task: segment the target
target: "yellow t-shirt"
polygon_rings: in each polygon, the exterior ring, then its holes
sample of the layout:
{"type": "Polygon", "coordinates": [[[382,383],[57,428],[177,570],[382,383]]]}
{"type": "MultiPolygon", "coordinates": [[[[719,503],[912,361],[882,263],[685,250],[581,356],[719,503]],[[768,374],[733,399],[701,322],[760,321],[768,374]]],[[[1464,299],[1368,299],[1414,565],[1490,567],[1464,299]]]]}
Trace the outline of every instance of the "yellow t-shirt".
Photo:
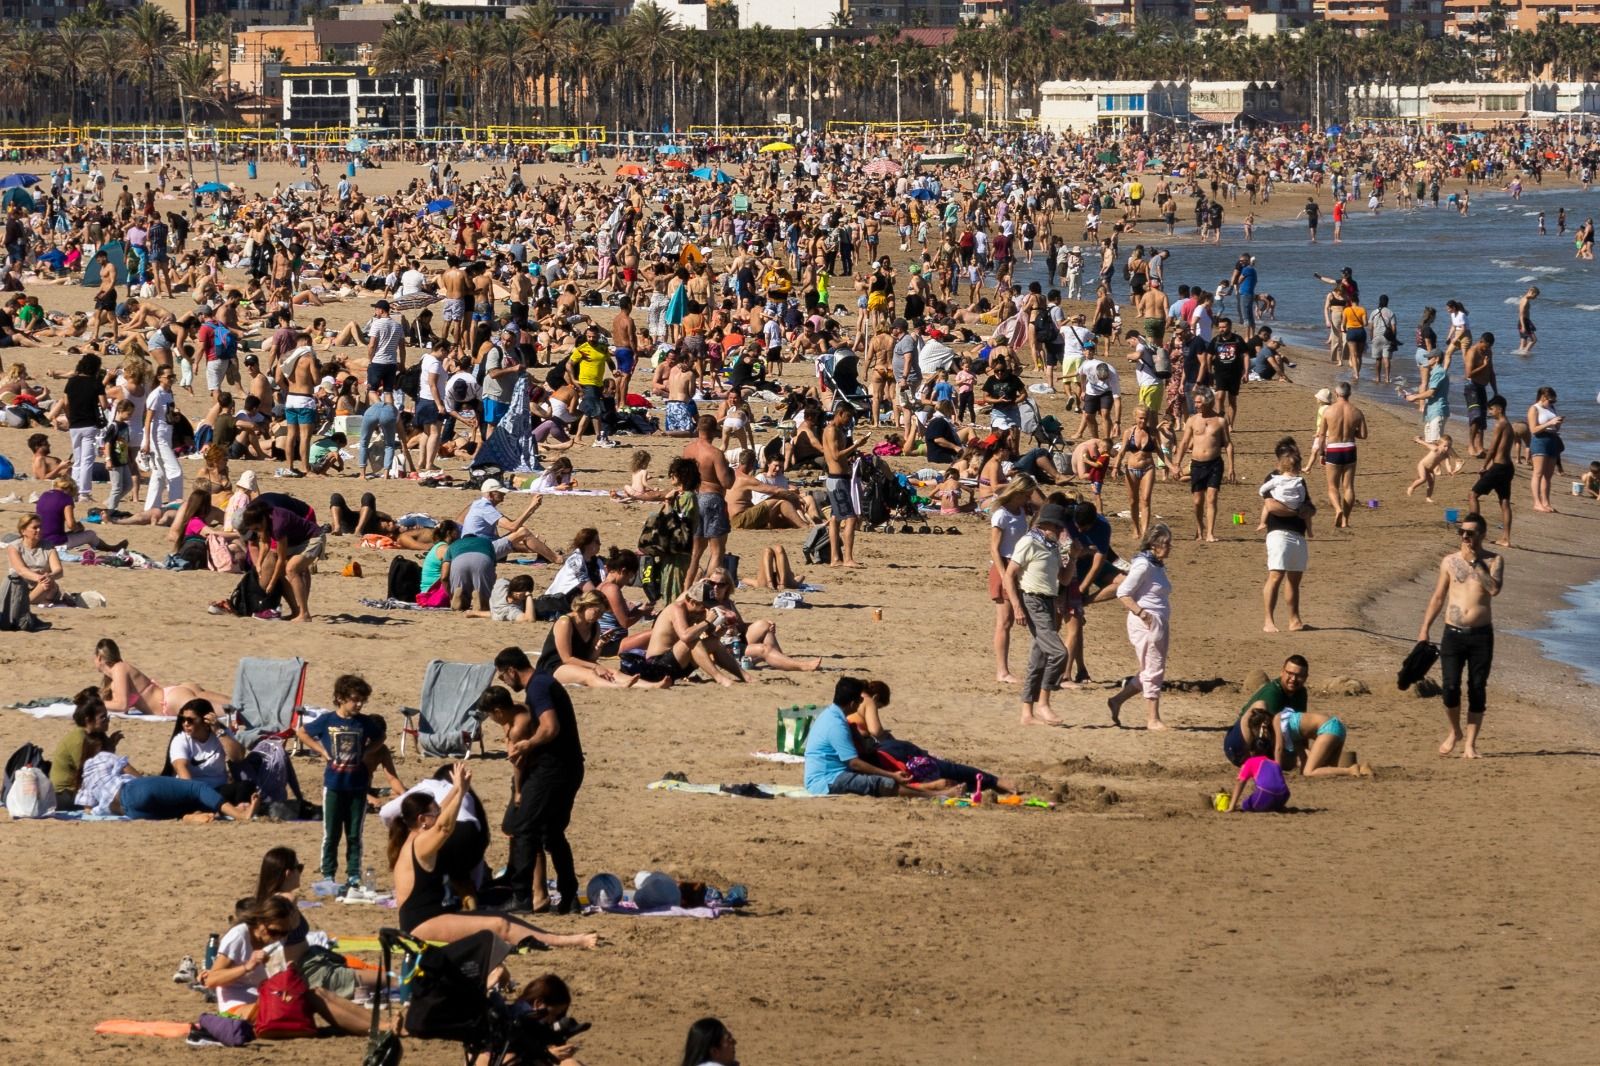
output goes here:
{"type": "Polygon", "coordinates": [[[569,361],[577,364],[576,380],[579,385],[598,386],[603,384],[609,356],[607,352],[587,343],[581,343],[575,349],[569,361]]]}
{"type": "Polygon", "coordinates": [[[1365,329],[1367,322],[1367,314],[1364,308],[1357,305],[1346,305],[1343,310],[1344,329],[1365,329]]]}

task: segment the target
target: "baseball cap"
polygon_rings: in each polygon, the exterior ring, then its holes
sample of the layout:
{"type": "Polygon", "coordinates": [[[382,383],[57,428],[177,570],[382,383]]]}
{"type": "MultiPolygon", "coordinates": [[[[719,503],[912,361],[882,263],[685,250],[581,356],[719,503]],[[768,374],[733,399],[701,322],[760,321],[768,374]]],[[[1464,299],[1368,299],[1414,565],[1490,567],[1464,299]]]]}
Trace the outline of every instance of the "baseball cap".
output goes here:
{"type": "Polygon", "coordinates": [[[390,311],[390,303],[385,299],[380,299],[372,305],[374,309],[386,311],[390,311]]]}
{"type": "Polygon", "coordinates": [[[505,491],[504,485],[499,480],[491,478],[484,481],[481,486],[481,493],[486,496],[492,493],[505,491]]]}

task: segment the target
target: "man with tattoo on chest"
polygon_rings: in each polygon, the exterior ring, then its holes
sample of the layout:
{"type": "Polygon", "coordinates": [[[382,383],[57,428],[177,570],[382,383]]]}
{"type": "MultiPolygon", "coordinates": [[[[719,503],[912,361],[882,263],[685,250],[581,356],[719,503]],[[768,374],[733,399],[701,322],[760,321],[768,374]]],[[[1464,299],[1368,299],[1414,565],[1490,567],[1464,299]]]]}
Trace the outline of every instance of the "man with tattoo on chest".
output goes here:
{"type": "Polygon", "coordinates": [[[1458,523],[1459,550],[1440,560],[1437,585],[1427,606],[1418,640],[1427,641],[1434,620],[1444,611],[1444,631],[1439,651],[1442,679],[1442,698],[1450,728],[1438,751],[1441,756],[1449,756],[1464,738],[1463,758],[1478,758],[1476,742],[1486,708],[1486,688],[1493,656],[1492,600],[1503,588],[1504,558],[1482,547],[1488,523],[1480,514],[1464,513],[1458,523]],[[1464,667],[1467,674],[1468,716],[1464,735],[1460,727],[1461,677],[1464,667]]]}

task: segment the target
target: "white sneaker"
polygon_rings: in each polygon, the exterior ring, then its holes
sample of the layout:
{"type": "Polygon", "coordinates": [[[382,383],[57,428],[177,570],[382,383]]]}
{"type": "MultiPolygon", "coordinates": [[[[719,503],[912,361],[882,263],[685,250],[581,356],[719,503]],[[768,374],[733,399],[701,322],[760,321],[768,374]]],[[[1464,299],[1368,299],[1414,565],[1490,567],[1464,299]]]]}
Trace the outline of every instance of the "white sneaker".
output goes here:
{"type": "Polygon", "coordinates": [[[178,968],[172,978],[173,982],[186,984],[197,980],[198,972],[193,957],[186,954],[182,959],[178,968]]]}

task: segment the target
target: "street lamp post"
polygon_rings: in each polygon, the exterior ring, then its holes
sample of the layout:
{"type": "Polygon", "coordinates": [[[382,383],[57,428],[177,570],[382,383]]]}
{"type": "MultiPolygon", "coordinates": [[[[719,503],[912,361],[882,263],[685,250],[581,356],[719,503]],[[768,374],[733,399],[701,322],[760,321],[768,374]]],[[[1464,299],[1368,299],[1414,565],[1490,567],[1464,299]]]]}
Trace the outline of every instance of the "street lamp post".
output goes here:
{"type": "Polygon", "coordinates": [[[899,59],[893,61],[895,76],[895,101],[896,123],[896,135],[900,136],[902,123],[901,106],[901,65],[899,59]]]}

